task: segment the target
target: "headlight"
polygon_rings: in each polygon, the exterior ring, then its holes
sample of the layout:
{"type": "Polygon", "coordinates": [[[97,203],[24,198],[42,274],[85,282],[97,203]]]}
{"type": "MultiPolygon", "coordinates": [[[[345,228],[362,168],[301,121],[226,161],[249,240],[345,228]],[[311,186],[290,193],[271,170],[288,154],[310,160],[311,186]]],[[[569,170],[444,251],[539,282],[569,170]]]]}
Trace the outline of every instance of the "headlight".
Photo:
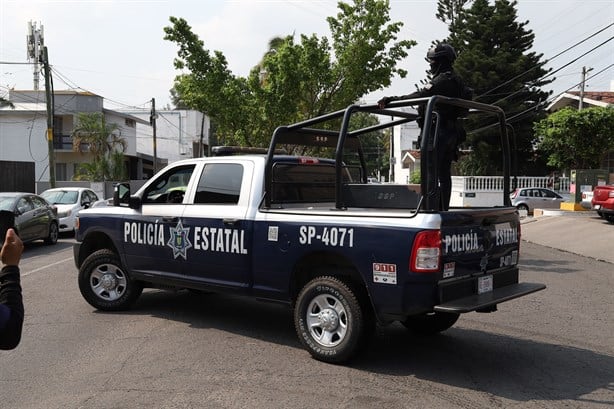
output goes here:
{"type": "Polygon", "coordinates": [[[71,210],[67,210],[69,211],[59,212],[58,213],[58,217],[61,218],[67,217],[71,215],[71,210]]]}

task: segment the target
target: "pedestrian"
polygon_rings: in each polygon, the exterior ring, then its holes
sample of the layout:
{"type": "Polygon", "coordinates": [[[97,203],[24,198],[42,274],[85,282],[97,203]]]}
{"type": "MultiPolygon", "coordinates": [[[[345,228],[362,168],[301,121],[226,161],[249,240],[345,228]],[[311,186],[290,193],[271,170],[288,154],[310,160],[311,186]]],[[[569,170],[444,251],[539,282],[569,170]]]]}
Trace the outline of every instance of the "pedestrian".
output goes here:
{"type": "Polygon", "coordinates": [[[21,339],[24,316],[24,311],[20,281],[20,272],[18,266],[23,249],[23,243],[13,229],[8,229],[5,238],[4,243],[0,251],[0,256],[2,267],[0,274],[0,349],[7,350],[16,348],[21,339]]]}
{"type": "MultiPolygon", "coordinates": [[[[440,43],[428,50],[426,58],[430,65],[430,71],[432,75],[431,81],[421,89],[408,95],[383,97],[378,103],[379,107],[383,108],[393,101],[426,97],[437,95],[455,98],[472,99],[472,90],[466,86],[461,78],[456,73],[453,68],[453,64],[456,58],[456,52],[450,44],[440,43]]],[[[434,109],[438,113],[440,133],[438,137],[437,154],[437,165],[441,205],[444,210],[448,210],[451,193],[451,167],[452,161],[457,159],[458,145],[465,140],[466,133],[458,118],[466,114],[467,110],[449,105],[440,105],[434,109]]],[[[420,127],[423,128],[425,106],[421,105],[418,109],[419,117],[417,121],[420,127]]],[[[437,127],[431,126],[433,131],[437,127]]]]}

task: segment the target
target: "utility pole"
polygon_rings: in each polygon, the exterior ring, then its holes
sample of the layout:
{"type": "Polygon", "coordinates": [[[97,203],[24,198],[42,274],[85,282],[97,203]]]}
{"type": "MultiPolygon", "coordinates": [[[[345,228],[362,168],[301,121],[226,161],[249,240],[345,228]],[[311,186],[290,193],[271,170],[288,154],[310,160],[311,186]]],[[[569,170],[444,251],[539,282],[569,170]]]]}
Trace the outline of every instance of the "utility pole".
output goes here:
{"type": "MultiPolygon", "coordinates": [[[[394,126],[393,126],[389,129],[391,130],[390,135],[390,150],[389,155],[390,153],[389,174],[389,183],[394,183],[395,177],[395,166],[396,162],[394,146],[394,126]]],[[[392,118],[390,119],[394,121],[394,117],[390,117],[392,118]]]]}
{"type": "Polygon", "coordinates": [[[51,83],[51,76],[48,55],[48,51],[45,45],[42,50],[42,58],[45,80],[46,107],[47,109],[47,137],[48,147],[49,169],[49,180],[51,188],[56,188],[55,162],[55,156],[53,140],[53,129],[54,125],[53,120],[54,113],[53,100],[53,93],[51,83]]]}
{"type": "Polygon", "coordinates": [[[39,83],[40,65],[42,53],[42,48],[44,45],[44,36],[42,23],[38,29],[35,22],[34,25],[31,21],[28,23],[27,46],[27,54],[28,62],[33,62],[33,89],[37,91],[39,88],[39,83]]]}
{"type": "Polygon", "coordinates": [[[589,72],[593,70],[593,68],[588,68],[588,69],[584,66],[583,65],[582,72],[582,78],[580,88],[580,97],[579,101],[578,110],[581,110],[583,107],[583,103],[585,86],[586,76],[589,72]]]}
{"type": "Polygon", "coordinates": [[[153,174],[155,175],[157,172],[157,144],[156,139],[157,135],[156,126],[156,121],[157,115],[155,107],[155,98],[152,98],[151,103],[152,104],[150,116],[150,123],[153,129],[153,174]]]}

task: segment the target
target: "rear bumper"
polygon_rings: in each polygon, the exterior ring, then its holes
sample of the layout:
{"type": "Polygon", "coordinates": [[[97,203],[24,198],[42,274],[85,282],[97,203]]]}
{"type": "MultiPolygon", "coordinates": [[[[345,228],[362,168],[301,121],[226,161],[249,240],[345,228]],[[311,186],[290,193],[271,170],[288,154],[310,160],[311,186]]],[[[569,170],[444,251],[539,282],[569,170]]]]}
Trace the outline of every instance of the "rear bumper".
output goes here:
{"type": "Polygon", "coordinates": [[[434,311],[453,313],[464,313],[486,308],[507,301],[539,291],[546,288],[545,284],[535,283],[516,283],[493,289],[493,291],[486,293],[477,295],[477,294],[449,301],[435,306],[434,311]]]}

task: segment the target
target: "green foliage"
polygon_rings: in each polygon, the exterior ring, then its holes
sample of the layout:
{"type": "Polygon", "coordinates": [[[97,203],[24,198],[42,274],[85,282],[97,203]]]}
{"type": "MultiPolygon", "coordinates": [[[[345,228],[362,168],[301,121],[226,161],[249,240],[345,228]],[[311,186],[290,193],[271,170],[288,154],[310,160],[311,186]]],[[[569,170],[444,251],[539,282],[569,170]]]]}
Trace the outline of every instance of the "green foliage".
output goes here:
{"type": "Polygon", "coordinates": [[[410,184],[420,184],[421,182],[421,174],[420,170],[416,170],[411,173],[409,181],[410,184]]]}
{"type": "MultiPolygon", "coordinates": [[[[477,101],[496,105],[502,108],[513,127],[520,167],[519,172],[523,173],[533,165],[535,139],[531,125],[544,117],[544,104],[549,93],[540,90],[553,80],[543,79],[547,72],[544,67],[543,55],[530,51],[533,45],[534,33],[526,28],[527,22],[517,22],[516,1],[495,0],[493,4],[487,0],[474,0],[469,8],[463,7],[466,2],[459,0],[438,0],[438,18],[449,23],[450,35],[447,40],[456,48],[459,55],[454,67],[469,86],[474,89],[477,101]]],[[[496,118],[478,116],[467,121],[468,138],[465,144],[472,147],[472,153],[459,164],[464,174],[474,175],[497,174],[501,172],[500,135],[497,127],[487,127],[497,122],[496,118]]]]}
{"type": "Polygon", "coordinates": [[[267,146],[276,127],[347,107],[369,92],[388,86],[393,75],[404,77],[406,73],[395,66],[416,42],[408,40],[396,41],[402,22],[389,23],[389,2],[382,0],[353,0],[352,3],[338,2],[339,14],[327,19],[333,38],[302,35],[297,40],[293,35],[274,38],[269,44],[269,49],[251,71],[247,78],[236,77],[229,71],[225,57],[220,51],[210,52],[183,18],[170,17],[172,25],[164,28],[165,39],[177,43],[179,50],[174,67],[189,72],[175,78],[173,101],[206,113],[216,126],[218,143],[248,146],[267,146]]]}
{"type": "Polygon", "coordinates": [[[15,108],[13,103],[9,100],[2,97],[0,97],[0,107],[4,107],[7,106],[13,109],[15,108]]]}
{"type": "Polygon", "coordinates": [[[126,179],[126,171],[123,153],[127,146],[126,140],[119,135],[119,126],[114,123],[107,123],[103,114],[99,112],[92,113],[79,113],[77,117],[77,124],[72,132],[73,150],[81,153],[86,146],[93,157],[92,161],[80,164],[77,173],[76,180],[104,181],[108,180],[121,181],[126,179]]]}
{"type": "Polygon", "coordinates": [[[603,160],[608,151],[614,150],[614,108],[595,107],[579,110],[568,107],[553,113],[546,118],[535,124],[534,129],[539,141],[539,148],[548,155],[548,164],[558,169],[595,169],[600,167],[603,160]]]}

